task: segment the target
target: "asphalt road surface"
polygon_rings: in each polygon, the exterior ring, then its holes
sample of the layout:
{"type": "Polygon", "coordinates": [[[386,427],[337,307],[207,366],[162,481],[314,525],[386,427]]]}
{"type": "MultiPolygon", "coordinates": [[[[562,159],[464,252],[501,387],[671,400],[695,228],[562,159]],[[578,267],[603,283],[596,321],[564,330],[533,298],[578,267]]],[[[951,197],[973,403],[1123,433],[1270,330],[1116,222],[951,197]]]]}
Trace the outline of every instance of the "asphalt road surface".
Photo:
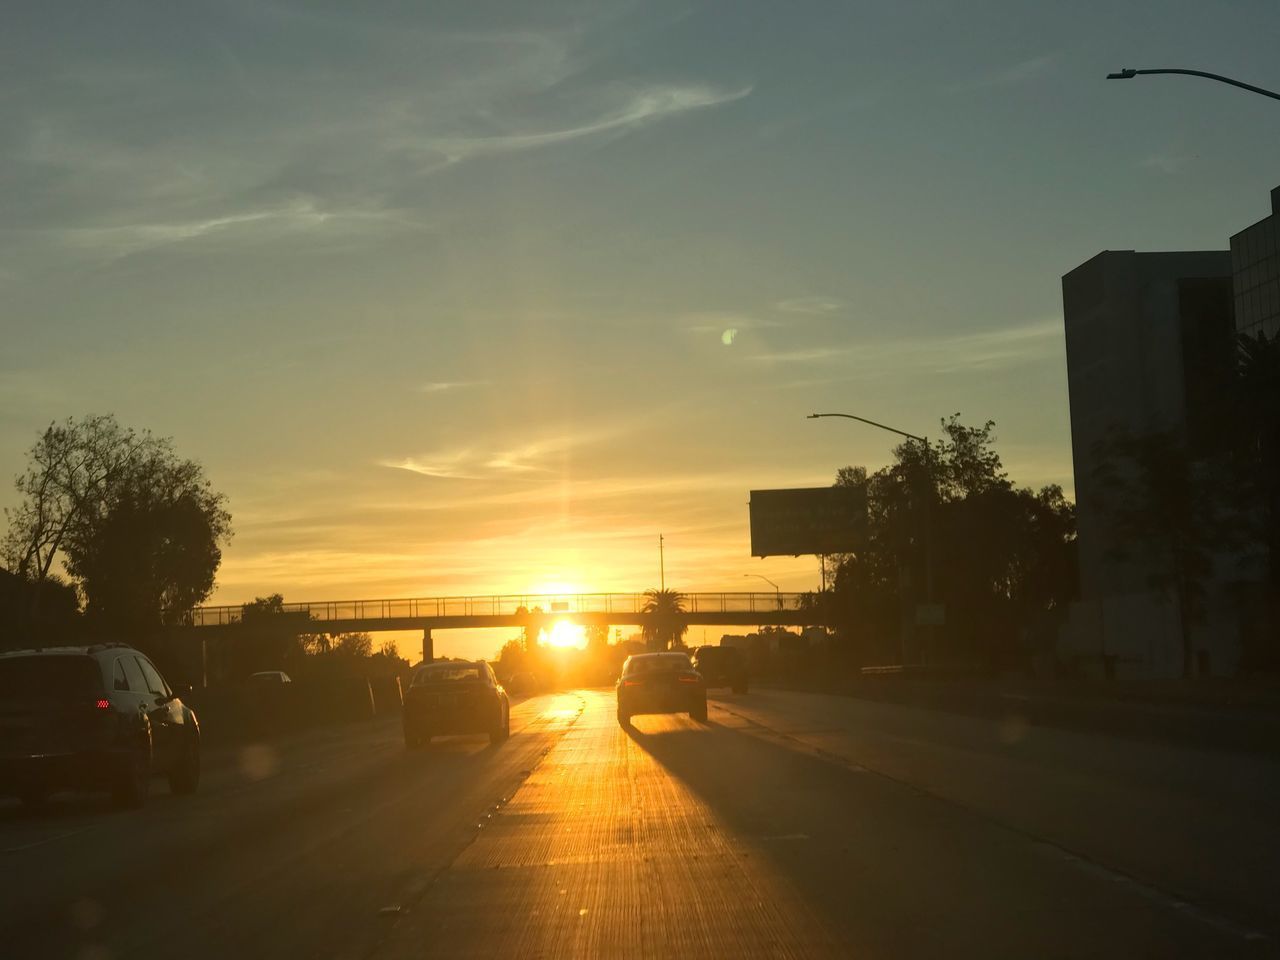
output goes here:
{"type": "Polygon", "coordinates": [[[990,721],[848,699],[771,691],[713,697],[708,725],[680,716],[639,717],[629,733],[617,727],[612,691],[579,691],[529,699],[512,708],[512,739],[494,748],[483,738],[448,738],[423,751],[405,751],[394,722],[335,728],[275,743],[210,752],[201,792],[192,798],[171,797],[159,781],[146,809],[116,813],[102,799],[67,796],[37,816],[0,804],[0,953],[6,958],[314,958],[765,957],[948,958],[1280,956],[1280,761],[1031,728],[1012,717],[990,721]]]}

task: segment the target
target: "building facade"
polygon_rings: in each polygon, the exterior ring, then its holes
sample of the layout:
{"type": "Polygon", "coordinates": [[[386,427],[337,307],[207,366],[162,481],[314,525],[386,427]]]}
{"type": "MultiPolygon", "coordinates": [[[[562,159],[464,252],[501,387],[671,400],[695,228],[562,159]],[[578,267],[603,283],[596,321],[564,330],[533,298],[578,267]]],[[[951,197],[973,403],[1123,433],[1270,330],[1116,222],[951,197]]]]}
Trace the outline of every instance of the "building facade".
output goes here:
{"type": "Polygon", "coordinates": [[[1280,186],[1271,191],[1271,215],[1232,236],[1230,242],[1234,288],[1236,328],[1242,334],[1256,335],[1261,332],[1272,338],[1280,333],[1280,186]]]}
{"type": "MultiPolygon", "coordinates": [[[[1230,251],[1164,252],[1104,251],[1062,277],[1077,516],[1081,595],[1060,635],[1059,657],[1089,670],[1160,676],[1180,676],[1183,666],[1181,628],[1175,596],[1151,585],[1169,563],[1158,547],[1121,543],[1107,512],[1105,482],[1097,474],[1105,456],[1099,447],[1116,429],[1135,434],[1172,430],[1183,436],[1194,458],[1211,457],[1221,432],[1213,428],[1217,405],[1229,393],[1235,354],[1234,291],[1230,251]]],[[[1225,589],[1210,591],[1210,614],[1195,629],[1194,643],[1201,664],[1211,672],[1232,672],[1239,655],[1239,633],[1225,589]]]]}

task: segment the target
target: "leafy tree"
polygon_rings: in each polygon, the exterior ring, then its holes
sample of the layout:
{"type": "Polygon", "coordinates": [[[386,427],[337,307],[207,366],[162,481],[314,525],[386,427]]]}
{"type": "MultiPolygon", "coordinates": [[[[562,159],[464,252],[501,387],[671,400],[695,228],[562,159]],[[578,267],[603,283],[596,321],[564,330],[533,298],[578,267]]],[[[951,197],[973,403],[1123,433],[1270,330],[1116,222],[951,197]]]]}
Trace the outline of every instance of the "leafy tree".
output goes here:
{"type": "Polygon", "coordinates": [[[945,601],[947,622],[930,651],[919,651],[920,656],[987,660],[1015,654],[1020,634],[1039,617],[1059,611],[1075,593],[1074,552],[1074,509],[1057,486],[1035,491],[1013,488],[995,449],[994,422],[968,427],[955,415],[941,422],[941,439],[928,447],[911,440],[894,449],[895,463],[871,474],[863,467],[843,467],[836,476],[837,485],[862,487],[868,503],[868,541],[861,552],[835,558],[831,589],[823,599],[831,619],[840,625],[846,649],[858,662],[888,662],[901,656],[902,635],[913,619],[914,606],[925,598],[932,573],[934,599],[945,601]]]}
{"type": "Polygon", "coordinates": [[[223,506],[224,497],[211,489],[197,464],[165,456],[142,464],[125,476],[111,493],[105,511],[92,523],[80,525],[66,543],[68,574],[77,579],[86,599],[86,616],[113,626],[144,629],[174,623],[211,593],[221,557],[220,543],[228,536],[230,516],[223,506]]]}
{"type": "Polygon", "coordinates": [[[389,659],[399,659],[398,645],[395,640],[383,641],[379,646],[378,654],[389,659]]]}
{"type": "Polygon", "coordinates": [[[650,589],[645,592],[645,601],[641,609],[643,613],[651,615],[641,631],[650,650],[664,650],[681,643],[688,629],[687,624],[682,621],[681,616],[684,612],[686,599],[684,594],[673,589],[650,589]]]}
{"type": "Polygon", "coordinates": [[[585,627],[586,641],[586,651],[591,652],[601,650],[609,645],[609,628],[607,624],[590,624],[585,627]]]}
{"type": "Polygon", "coordinates": [[[140,460],[157,455],[166,442],[122,427],[109,414],[51,424],[28,452],[28,466],[14,481],[22,500],[16,508],[6,509],[7,531],[0,545],[0,554],[11,571],[38,584],[49,578],[55,562],[64,552],[69,541],[83,536],[85,528],[97,522],[105,511],[115,487],[140,460]]]}
{"type": "MultiPolygon", "coordinates": [[[[124,428],[109,414],[49,425],[28,453],[28,467],[15,481],[22,499],[18,507],[6,512],[8,527],[0,549],[11,570],[39,585],[48,579],[59,558],[86,599],[86,613],[95,620],[122,626],[152,626],[172,621],[209,594],[220,558],[220,544],[230,536],[230,518],[223,495],[213,492],[197,463],[178,459],[169,440],[124,428]]],[[[37,605],[42,591],[33,593],[37,605]]]]}
{"type": "Polygon", "coordinates": [[[40,583],[0,568],[0,649],[23,647],[38,641],[53,642],[70,640],[78,633],[80,625],[79,602],[75,589],[53,574],[40,583]],[[44,593],[37,603],[32,594],[38,591],[44,593]],[[39,612],[33,617],[33,609],[39,612]]]}
{"type": "Polygon", "coordinates": [[[1138,436],[1119,430],[1100,445],[1099,486],[1108,492],[1102,505],[1116,526],[1117,542],[1110,552],[1118,558],[1130,558],[1140,551],[1150,563],[1149,586],[1173,591],[1178,602],[1184,677],[1193,675],[1192,626],[1203,619],[1206,590],[1216,553],[1241,548],[1249,539],[1249,524],[1239,506],[1231,476],[1219,461],[1194,461],[1180,435],[1172,431],[1158,431],[1138,436]]]}
{"type": "Polygon", "coordinates": [[[1241,430],[1240,451],[1244,473],[1257,495],[1262,511],[1262,536],[1269,555],[1269,582],[1272,595],[1280,595],[1280,333],[1268,337],[1263,331],[1255,335],[1241,335],[1239,339],[1239,363],[1237,419],[1241,430]]]}
{"type": "Polygon", "coordinates": [[[372,639],[369,633],[363,632],[339,634],[336,638],[332,651],[334,655],[351,658],[366,658],[372,656],[372,639]]]}

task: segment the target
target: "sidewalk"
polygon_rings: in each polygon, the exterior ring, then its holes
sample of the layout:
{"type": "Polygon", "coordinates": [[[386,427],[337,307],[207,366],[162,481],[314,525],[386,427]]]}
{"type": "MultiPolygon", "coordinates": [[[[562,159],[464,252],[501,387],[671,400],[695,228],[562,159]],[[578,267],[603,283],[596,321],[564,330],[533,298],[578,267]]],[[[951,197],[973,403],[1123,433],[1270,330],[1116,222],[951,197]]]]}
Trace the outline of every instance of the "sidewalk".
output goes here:
{"type": "Polygon", "coordinates": [[[1172,742],[1209,750],[1280,755],[1280,687],[1274,684],[1219,681],[1095,681],[1052,682],[1016,678],[998,679],[968,677],[930,678],[888,674],[877,676],[830,676],[819,678],[759,678],[759,685],[853,697],[973,716],[1013,719],[1035,726],[1055,727],[1134,739],[1172,742]]]}

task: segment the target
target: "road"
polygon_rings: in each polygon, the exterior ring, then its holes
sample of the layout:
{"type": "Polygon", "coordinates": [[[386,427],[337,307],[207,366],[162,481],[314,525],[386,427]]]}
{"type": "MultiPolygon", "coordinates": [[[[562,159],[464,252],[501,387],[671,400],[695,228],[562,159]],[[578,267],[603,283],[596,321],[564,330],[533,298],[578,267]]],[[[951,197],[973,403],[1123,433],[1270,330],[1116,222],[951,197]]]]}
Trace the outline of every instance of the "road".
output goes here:
{"type": "Polygon", "coordinates": [[[447,738],[422,751],[405,751],[392,721],[318,731],[276,743],[210,752],[200,794],[172,798],[159,783],[146,809],[116,813],[100,798],[66,797],[38,816],[0,805],[0,953],[7,958],[184,958],[690,957],[1280,957],[1280,761],[1259,756],[1216,754],[1025,726],[1015,717],[992,721],[845,698],[767,691],[714,697],[705,726],[681,716],[639,717],[629,733],[616,725],[610,691],[585,690],[533,698],[513,706],[511,740],[493,748],[482,738],[447,738]]]}

